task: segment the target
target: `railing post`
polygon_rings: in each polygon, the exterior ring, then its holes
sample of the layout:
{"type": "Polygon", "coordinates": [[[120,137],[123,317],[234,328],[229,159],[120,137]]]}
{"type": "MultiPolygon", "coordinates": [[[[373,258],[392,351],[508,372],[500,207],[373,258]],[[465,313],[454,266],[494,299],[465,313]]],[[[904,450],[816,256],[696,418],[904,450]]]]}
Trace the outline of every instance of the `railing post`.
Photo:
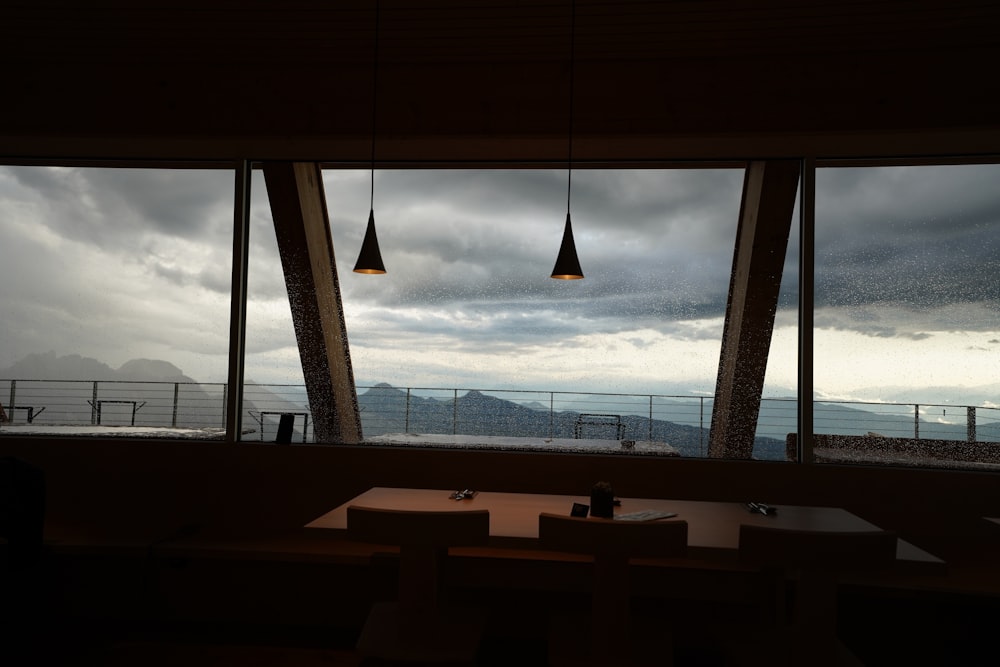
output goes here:
{"type": "Polygon", "coordinates": [[[976,406],[967,406],[967,438],[969,442],[975,442],[977,438],[976,425],[976,406]]]}
{"type": "Polygon", "coordinates": [[[704,423],[705,419],[704,410],[705,397],[701,396],[699,399],[700,406],[699,413],[699,450],[702,457],[705,455],[704,448],[704,423]]]}
{"type": "Polygon", "coordinates": [[[550,392],[550,423],[549,438],[551,439],[555,437],[554,434],[554,392],[550,392]]]}
{"type": "Polygon", "coordinates": [[[457,434],[457,388],[453,388],[453,435],[457,434]]]}
{"type": "Polygon", "coordinates": [[[914,404],[914,438],[919,440],[919,404],[914,404]]]}
{"type": "Polygon", "coordinates": [[[407,434],[409,433],[410,401],[411,389],[407,387],[406,394],[405,417],[404,433],[407,434]]]}
{"type": "Polygon", "coordinates": [[[7,417],[7,419],[12,425],[14,422],[14,415],[18,413],[14,408],[14,400],[17,396],[17,380],[10,380],[10,401],[8,401],[7,405],[10,409],[10,413],[7,417]]]}
{"type": "Polygon", "coordinates": [[[648,440],[652,445],[653,439],[653,397],[651,394],[649,397],[649,408],[648,431],[648,440]]]}
{"type": "Polygon", "coordinates": [[[98,386],[98,381],[94,381],[92,388],[92,417],[91,415],[92,425],[97,425],[99,421],[98,386]]]}
{"type": "Polygon", "coordinates": [[[16,380],[11,380],[10,385],[10,394],[9,401],[8,405],[10,409],[10,413],[8,416],[9,423],[14,424],[14,418],[16,414],[16,410],[14,409],[16,396],[16,380]]]}
{"type": "MultiPolygon", "coordinates": [[[[228,383],[223,383],[222,386],[223,410],[222,411],[222,427],[226,428],[227,423],[228,397],[228,383]]],[[[238,441],[241,437],[241,434],[234,438],[238,441]]]]}
{"type": "Polygon", "coordinates": [[[174,385],[173,408],[172,413],[172,427],[176,428],[177,426],[178,405],[179,391],[179,382],[175,382],[174,385]]]}

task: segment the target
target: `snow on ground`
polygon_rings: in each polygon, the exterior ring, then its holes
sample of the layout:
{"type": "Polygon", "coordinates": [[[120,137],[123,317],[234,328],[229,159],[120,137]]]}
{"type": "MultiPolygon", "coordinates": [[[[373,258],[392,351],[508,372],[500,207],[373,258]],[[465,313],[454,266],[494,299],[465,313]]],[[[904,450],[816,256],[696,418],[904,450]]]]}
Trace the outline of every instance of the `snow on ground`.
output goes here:
{"type": "Polygon", "coordinates": [[[0,437],[7,435],[30,435],[108,437],[153,438],[214,439],[223,439],[226,430],[220,427],[188,428],[88,425],[5,424],[0,427],[0,437]]]}
{"type": "MultiPolygon", "coordinates": [[[[664,442],[636,440],[631,447],[623,446],[622,441],[610,439],[581,439],[459,435],[437,434],[412,434],[396,433],[365,438],[366,444],[397,446],[438,447],[453,447],[475,449],[566,451],[587,453],[608,452],[669,456],[679,456],[679,451],[664,442]]],[[[220,427],[183,428],[127,426],[81,425],[5,424],[0,427],[0,436],[26,435],[150,438],[195,439],[223,440],[225,429],[220,427]]]]}
{"type": "Polygon", "coordinates": [[[525,449],[555,451],[571,451],[589,453],[616,451],[626,453],[678,456],[679,452],[673,447],[663,442],[636,440],[630,449],[623,446],[622,441],[610,439],[533,438],[529,437],[481,436],[436,434],[411,434],[395,433],[366,438],[366,443],[407,446],[452,447],[496,449],[525,449]]]}

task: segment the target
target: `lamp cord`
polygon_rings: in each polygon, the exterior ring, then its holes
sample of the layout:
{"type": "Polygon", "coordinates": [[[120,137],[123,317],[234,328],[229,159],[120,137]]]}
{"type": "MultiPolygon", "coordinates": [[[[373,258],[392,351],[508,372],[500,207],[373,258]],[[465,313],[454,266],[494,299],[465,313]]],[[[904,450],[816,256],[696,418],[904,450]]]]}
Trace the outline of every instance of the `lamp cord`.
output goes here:
{"type": "Polygon", "coordinates": [[[569,97],[569,107],[568,158],[567,205],[567,217],[570,212],[570,202],[572,179],[573,141],[574,117],[575,54],[575,0],[571,0],[570,48],[569,97]]]}
{"type": "Polygon", "coordinates": [[[375,7],[375,29],[373,57],[372,111],[371,124],[371,181],[370,210],[373,211],[374,193],[375,149],[377,94],[378,70],[379,40],[380,10],[380,1],[376,0],[375,7]]]}

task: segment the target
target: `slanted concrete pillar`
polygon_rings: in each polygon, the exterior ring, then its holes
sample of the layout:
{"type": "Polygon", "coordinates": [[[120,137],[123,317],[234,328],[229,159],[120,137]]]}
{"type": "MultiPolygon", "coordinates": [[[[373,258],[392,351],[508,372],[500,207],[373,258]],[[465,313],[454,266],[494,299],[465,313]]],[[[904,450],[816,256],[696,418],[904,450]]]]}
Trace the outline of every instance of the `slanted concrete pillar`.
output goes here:
{"type": "Polygon", "coordinates": [[[312,414],[316,442],[357,444],[363,438],[342,303],[320,167],[317,163],[265,162],[263,168],[300,357],[312,414]]]}
{"type": "Polygon", "coordinates": [[[775,315],[799,177],[800,164],[798,160],[751,161],[746,169],[723,336],[709,444],[709,457],[746,459],[751,457],[775,315]]]}

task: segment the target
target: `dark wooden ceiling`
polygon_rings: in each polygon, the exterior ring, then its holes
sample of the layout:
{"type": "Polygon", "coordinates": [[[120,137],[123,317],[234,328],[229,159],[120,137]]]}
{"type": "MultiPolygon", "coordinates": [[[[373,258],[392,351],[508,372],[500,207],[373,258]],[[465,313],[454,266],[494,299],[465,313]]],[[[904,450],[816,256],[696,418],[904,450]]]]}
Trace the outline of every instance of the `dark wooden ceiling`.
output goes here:
{"type": "MultiPolygon", "coordinates": [[[[1000,94],[994,80],[1000,57],[1000,2],[979,0],[821,0],[813,2],[782,0],[576,0],[574,25],[569,0],[380,0],[378,15],[377,143],[379,161],[566,160],[569,131],[570,71],[573,75],[574,156],[587,160],[643,160],[798,155],[895,155],[1000,152],[1000,94]]],[[[364,161],[370,157],[376,16],[374,0],[326,2],[282,1],[45,2],[4,2],[5,99],[0,137],[0,154],[106,157],[274,157],[364,161]]]]}

